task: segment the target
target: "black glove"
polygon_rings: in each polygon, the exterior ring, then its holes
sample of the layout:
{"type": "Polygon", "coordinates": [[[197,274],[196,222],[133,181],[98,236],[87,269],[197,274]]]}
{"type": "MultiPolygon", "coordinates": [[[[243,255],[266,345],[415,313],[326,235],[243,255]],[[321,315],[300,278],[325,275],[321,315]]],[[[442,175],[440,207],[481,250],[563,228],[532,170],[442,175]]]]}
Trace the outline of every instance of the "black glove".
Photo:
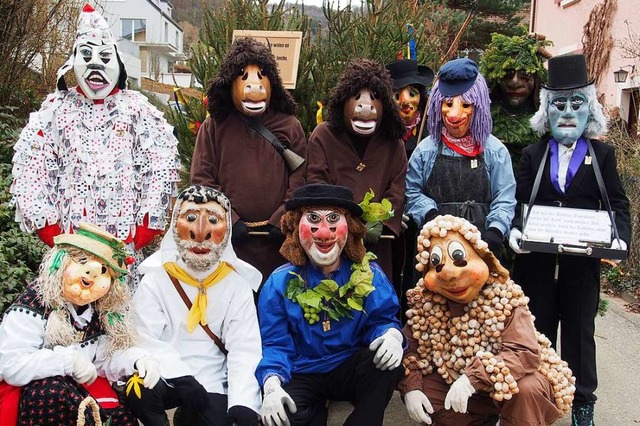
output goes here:
{"type": "Polygon", "coordinates": [[[237,405],[229,408],[227,416],[227,426],[258,426],[258,414],[252,410],[246,407],[237,405]]]}
{"type": "Polygon", "coordinates": [[[278,245],[282,245],[286,238],[279,227],[274,226],[270,224],[267,225],[268,229],[268,240],[278,245]]]}
{"type": "Polygon", "coordinates": [[[432,220],[439,215],[439,211],[436,209],[432,209],[428,211],[425,217],[425,223],[430,221],[432,220]]]}
{"type": "Polygon", "coordinates": [[[203,409],[207,404],[208,398],[208,394],[205,388],[192,376],[184,376],[168,380],[173,385],[179,396],[182,402],[182,406],[189,409],[199,411],[203,409]]]}
{"type": "Polygon", "coordinates": [[[249,237],[248,228],[242,220],[238,219],[232,228],[232,244],[237,244],[246,241],[249,237]]]}
{"type": "Polygon", "coordinates": [[[377,224],[368,229],[365,235],[363,240],[364,244],[373,246],[377,244],[383,230],[383,222],[378,222],[377,224]]]}
{"type": "Polygon", "coordinates": [[[482,233],[482,238],[488,245],[490,250],[496,255],[498,255],[503,243],[503,235],[501,231],[494,227],[490,227],[482,233]]]}

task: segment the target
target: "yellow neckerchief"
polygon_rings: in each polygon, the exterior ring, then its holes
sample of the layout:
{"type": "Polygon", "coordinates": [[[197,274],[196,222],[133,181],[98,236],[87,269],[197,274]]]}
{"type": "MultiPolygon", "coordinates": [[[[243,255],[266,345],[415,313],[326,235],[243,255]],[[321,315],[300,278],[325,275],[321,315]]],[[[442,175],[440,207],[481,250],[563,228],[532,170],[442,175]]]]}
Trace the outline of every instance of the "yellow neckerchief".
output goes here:
{"type": "Polygon", "coordinates": [[[187,319],[187,329],[190,334],[199,323],[206,326],[206,314],[208,302],[207,295],[207,289],[223,279],[227,275],[235,269],[228,262],[221,262],[214,272],[201,281],[194,278],[188,273],[174,262],[167,262],[162,265],[168,274],[182,282],[194,287],[198,288],[198,293],[189,312],[187,319]]]}

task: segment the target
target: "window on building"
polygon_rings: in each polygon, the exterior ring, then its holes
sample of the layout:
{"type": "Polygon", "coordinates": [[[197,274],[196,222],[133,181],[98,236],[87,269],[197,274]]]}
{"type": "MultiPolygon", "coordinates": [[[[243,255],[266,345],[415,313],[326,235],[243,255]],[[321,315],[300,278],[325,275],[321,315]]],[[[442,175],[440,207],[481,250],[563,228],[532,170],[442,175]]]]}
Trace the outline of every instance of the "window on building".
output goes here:
{"type": "Polygon", "coordinates": [[[175,31],[175,47],[178,48],[179,48],[180,44],[179,43],[179,32],[177,31],[175,31]]]}
{"type": "Polygon", "coordinates": [[[146,19],[134,19],[123,18],[121,21],[121,38],[137,42],[146,42],[146,19]]]}
{"type": "Polygon", "coordinates": [[[168,24],[166,21],[164,24],[164,41],[165,43],[169,43],[169,38],[168,34],[169,30],[168,24]]]}

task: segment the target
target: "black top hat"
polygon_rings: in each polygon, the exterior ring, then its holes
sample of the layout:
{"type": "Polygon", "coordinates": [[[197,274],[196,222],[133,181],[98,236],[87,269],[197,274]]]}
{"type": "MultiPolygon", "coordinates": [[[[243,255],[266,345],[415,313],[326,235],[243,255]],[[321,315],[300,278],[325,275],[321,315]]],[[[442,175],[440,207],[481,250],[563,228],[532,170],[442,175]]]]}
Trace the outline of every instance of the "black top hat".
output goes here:
{"type": "Polygon", "coordinates": [[[548,60],[548,83],[542,86],[548,90],[570,90],[584,87],[594,83],[594,79],[588,80],[586,61],[585,55],[579,54],[568,54],[553,57],[548,60]]]}
{"type": "Polygon", "coordinates": [[[354,202],[353,193],[349,188],[343,186],[315,183],[317,184],[308,184],[297,189],[293,194],[293,198],[286,201],[285,206],[286,210],[289,211],[302,207],[313,206],[332,206],[345,208],[359,218],[362,214],[362,208],[354,202]]]}
{"type": "Polygon", "coordinates": [[[419,85],[425,88],[429,87],[433,81],[435,75],[432,69],[423,65],[418,65],[417,61],[408,59],[402,59],[390,63],[385,66],[390,73],[393,81],[393,89],[396,90],[409,85],[419,85]]]}

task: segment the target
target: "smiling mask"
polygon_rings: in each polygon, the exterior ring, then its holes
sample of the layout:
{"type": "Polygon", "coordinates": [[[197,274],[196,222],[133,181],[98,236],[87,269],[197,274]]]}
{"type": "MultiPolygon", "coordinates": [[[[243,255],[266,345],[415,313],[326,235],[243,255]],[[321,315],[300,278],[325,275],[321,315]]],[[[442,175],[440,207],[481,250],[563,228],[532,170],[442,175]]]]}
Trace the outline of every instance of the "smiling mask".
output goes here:
{"type": "Polygon", "coordinates": [[[418,254],[416,258],[419,262],[415,268],[423,274],[422,283],[427,289],[457,303],[468,304],[477,297],[479,292],[490,280],[490,276],[500,277],[502,281],[506,280],[509,274],[489,249],[487,243],[480,238],[481,234],[476,227],[464,219],[449,215],[439,216],[425,224],[418,237],[418,254]]]}
{"type": "Polygon", "coordinates": [[[242,69],[232,83],[232,98],[235,108],[242,114],[249,117],[256,117],[262,115],[268,107],[271,96],[271,83],[268,76],[267,77],[257,64],[249,64],[242,69]]]}
{"type": "Polygon", "coordinates": [[[370,89],[365,87],[360,90],[355,96],[348,98],[344,105],[343,116],[345,126],[349,133],[359,137],[369,137],[375,133],[378,129],[382,119],[383,111],[382,102],[379,95],[370,89]]]}
{"type": "Polygon", "coordinates": [[[341,253],[345,246],[348,235],[348,225],[345,215],[339,212],[331,209],[320,209],[306,210],[302,216],[299,223],[299,234],[300,242],[305,252],[313,264],[318,267],[331,269],[339,263],[341,253]]]}

